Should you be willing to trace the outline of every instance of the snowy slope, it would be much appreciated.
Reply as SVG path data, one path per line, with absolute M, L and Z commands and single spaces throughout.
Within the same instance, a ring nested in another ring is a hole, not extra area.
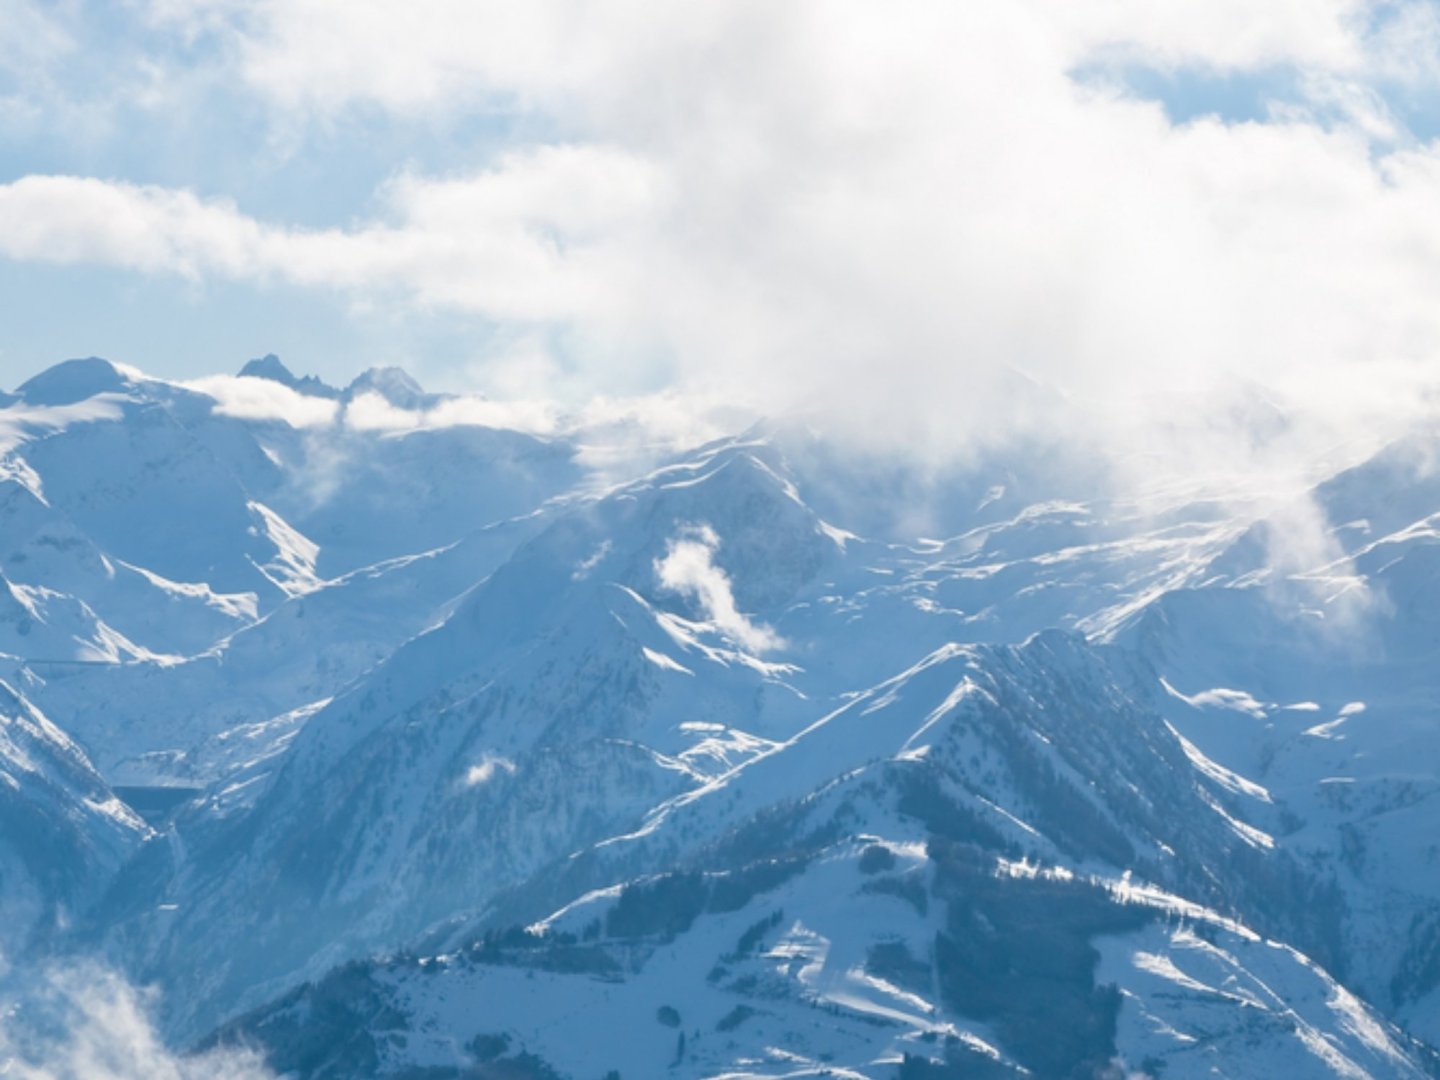
M 714 514 L 765 519 L 780 528 L 750 537 L 737 529 L 725 551 L 737 569 L 762 556 L 761 543 L 783 535 L 785 546 L 752 586 L 777 599 L 812 575 L 836 546 L 765 468 L 741 453 L 710 461 L 710 472 L 645 480 L 555 523 L 464 599 L 444 625 L 416 639 L 308 720 L 287 754 L 283 769 L 249 814 L 217 833 L 205 817 L 194 824 L 206 843 L 190 842 L 191 860 L 178 870 L 199 899 L 172 916 L 139 915 L 145 949 L 232 952 L 237 931 L 268 946 L 231 961 L 226 993 L 243 994 L 261 982 L 294 975 L 320 959 L 396 945 L 441 919 L 483 906 L 488 896 L 579 846 L 637 825 L 656 803 L 697 786 L 801 723 L 803 699 L 787 682 L 792 670 L 745 653 L 712 627 L 656 606 L 625 580 L 657 594 L 654 565 L 703 500 Z M 236 923 L 238 908 L 262 912 L 261 922 Z M 236 833 L 246 836 L 243 858 L 234 858 Z
M 115 797 L 75 744 L 11 685 L 0 681 L 0 953 L 18 957 L 89 913 L 110 879 L 151 830 Z
M 395 431 L 357 427 L 339 414 L 328 424 L 294 426 L 281 415 L 236 412 L 227 398 L 147 378 L 138 372 L 94 358 L 66 362 L 25 383 L 0 413 L 0 506 L 7 523 L 0 565 L 13 580 L 74 595 L 122 634 L 157 653 L 192 655 L 267 610 L 328 580 L 383 561 L 445 547 L 497 522 L 529 513 L 583 480 L 570 445 L 461 423 L 435 429 Z M 369 373 L 363 390 L 404 388 L 408 377 L 394 371 Z
M 128 660 L 150 653 L 173 656 L 201 647 L 254 619 L 257 598 L 252 594 L 229 595 L 215 592 L 205 585 L 183 584 L 106 555 L 72 519 L 47 502 L 37 476 L 0 480 L 0 566 L 12 584 L 69 598 L 75 610 L 89 609 L 90 628 L 74 627 L 69 636 L 80 639 L 44 649 L 32 641 L 6 651 L 47 659 L 69 659 L 83 644 L 106 654 L 116 651 L 105 647 L 105 639 L 126 636 L 144 644 L 123 650 Z M 104 626 L 106 617 L 115 621 L 119 629 Z M 47 626 L 60 617 L 58 612 L 42 624 Z
M 327 580 L 378 562 L 445 546 L 478 529 L 531 512 L 586 481 L 572 440 L 543 438 L 433 415 L 443 397 L 425 393 L 399 368 L 365 372 L 346 389 L 324 394 L 290 375 L 291 383 L 277 376 L 224 378 L 183 386 L 151 382 L 144 388 L 147 397 L 163 404 L 192 438 L 228 468 L 249 493 L 318 545 L 316 571 Z M 297 388 L 269 410 L 248 401 L 258 384 L 262 392 L 272 383 Z M 325 412 L 305 411 L 318 397 Z M 365 406 L 383 402 L 375 417 Z
M 232 770 L 269 753 L 275 739 L 294 735 L 292 726 L 273 723 L 278 717 L 331 698 L 412 637 L 441 620 L 452 603 L 498 564 L 518 541 L 537 527 L 537 522 L 515 522 L 478 533 L 450 547 L 376 565 L 327 582 L 305 595 L 291 598 L 257 620 L 220 639 L 206 651 L 181 662 L 91 666 L 27 664 L 44 684 L 38 692 L 51 707 L 71 717 L 70 731 L 85 744 L 100 767 L 118 783 L 233 784 Z
M 67 410 L 93 409 L 97 418 L 85 423 L 72 423 L 27 440 L 14 451 L 38 477 L 48 503 L 62 512 L 107 552 L 124 561 L 150 569 L 171 581 L 203 583 L 222 593 L 259 593 L 263 602 L 303 586 L 311 569 L 302 553 L 304 545 L 291 539 L 282 523 L 253 501 L 226 465 L 187 432 L 169 409 L 148 397 L 144 381 L 100 360 L 70 361 L 23 385 L 18 392 L 27 406 Z
M 1301 858 L 1333 867 L 1347 913 L 1341 950 L 1354 986 L 1432 1039 L 1440 1034 L 1434 1018 L 1440 980 L 1434 962 L 1440 879 L 1432 843 L 1440 753 L 1436 656 L 1440 635 L 1435 613 L 1440 595 L 1440 536 L 1430 524 L 1440 499 L 1420 441 L 1399 446 L 1319 487 L 1312 498 L 1322 541 L 1304 548 L 1293 536 L 1293 514 L 1260 524 L 1215 563 L 1211 585 L 1166 596 L 1121 638 L 1139 652 L 1154 701 L 1202 753 L 1267 795 L 1278 843 Z M 1277 550 L 1290 560 L 1275 568 Z
M 398 946 L 439 922 L 488 909 L 509 888 L 561 904 L 568 888 L 605 886 L 646 866 L 663 865 L 766 807 L 803 798 L 880 760 L 943 758 L 944 783 L 963 791 L 964 811 L 1043 855 L 1070 858 L 1115 875 L 1128 868 L 1227 908 L 1244 906 L 1322 951 L 1334 935 L 1326 882 L 1269 853 L 1270 837 L 1244 821 L 1244 800 L 1199 767 L 1160 718 L 1132 704 L 1100 656 L 1066 635 L 1044 635 L 1020 651 L 945 644 L 873 688 L 844 689 L 800 665 L 825 630 L 812 597 L 852 573 L 850 541 L 807 509 L 767 446 L 742 440 L 719 445 L 560 518 L 465 600 L 445 625 L 415 641 L 308 720 L 255 809 L 223 831 L 196 821 L 186 865 L 161 864 L 197 901 L 161 915 L 138 912 L 116 932 L 143 944 L 145 955 L 208 957 L 209 1000 L 188 983 L 177 1025 L 191 1030 L 224 998 L 244 1000 L 341 958 Z M 728 627 L 719 603 L 666 584 L 661 568 L 703 523 L 716 539 L 687 551 L 722 576 L 742 623 Z M 235 957 L 236 910 L 265 913 L 243 923 L 245 939 L 266 947 Z M 772 622 L 777 630 L 757 656 L 744 646 Z M 851 617 L 831 612 L 839 650 Z M 937 630 L 964 624 L 922 612 Z M 900 642 L 911 652 L 924 640 L 913 634 Z M 1290 918 L 1266 913 L 1279 900 Z M 567 856 L 600 842 L 578 862 Z
M 428 1068 L 436 1075 L 487 1075 L 485 1067 L 517 1070 L 497 1075 L 590 1077 L 612 1067 L 622 1076 L 779 1076 L 1095 1075 L 1112 1066 L 1166 1069 L 1165 1075 L 1253 1075 L 1258 1067 L 1289 1075 L 1421 1077 L 1425 1052 L 1355 1000 L 1307 958 L 1209 910 L 1123 877 L 1085 879 L 1064 866 L 996 855 L 989 839 L 956 809 L 917 798 L 913 779 L 894 781 L 928 764 L 911 758 L 829 787 L 823 795 L 763 813 L 691 858 L 687 866 L 592 891 L 534 925 L 463 939 L 441 954 L 344 967 L 221 1030 L 217 1039 L 261 1045 L 277 1068 L 302 1077 L 397 1076 Z M 1175 1000 L 1176 986 L 1199 1004 Z
M 1097 1041 L 1103 1060 L 1081 1056 L 1081 1076 L 1124 1065 L 1170 1076 L 1425 1076 L 1423 1053 L 1304 958 L 1241 927 L 1202 913 L 1180 923 L 1165 903 L 1113 905 L 1079 888 L 983 882 L 1001 910 L 1037 904 L 1026 916 L 1053 919 L 1043 905 L 1090 901 L 1097 928 L 1087 939 L 1082 926 L 1058 936 L 1082 951 L 1076 971 L 1037 957 L 1035 979 L 1047 988 L 1042 1016 L 988 1006 L 944 986 L 947 917 L 939 899 L 924 899 L 925 911 L 877 886 L 897 879 L 861 870 L 863 857 L 836 854 L 735 910 L 707 911 L 674 940 L 638 942 L 608 936 L 484 942 L 457 954 L 345 968 L 234 1025 L 218 1037 L 262 1045 L 276 1067 L 302 1077 L 397 1076 L 431 1068 L 435 1075 L 461 1075 L 488 1062 L 505 1063 L 518 1075 L 588 1077 L 613 1068 L 620 1076 L 858 1077 L 1063 1075 L 1074 1062 L 1066 1052 L 1062 1010 L 1094 1007 L 1113 1034 Z M 907 851 L 893 857 L 911 881 L 924 878 L 924 858 Z M 1041 931 L 1041 923 L 1005 926 L 1009 934 Z M 919 884 L 915 898 L 934 896 Z
M 210 783 L 248 758 L 231 748 L 261 739 L 266 757 L 293 725 L 271 723 L 329 697 L 443 614 L 447 604 L 481 579 L 544 520 L 543 504 L 578 480 L 570 447 L 464 424 L 408 434 L 355 428 L 339 420 L 320 429 L 294 426 L 281 416 L 234 414 L 225 397 L 155 380 L 100 359 L 63 363 L 24 384 L 0 412 L 0 649 L 17 659 L 7 669 L 33 679 L 32 691 L 46 707 L 70 717 L 66 725 L 117 783 Z M 369 372 L 353 390 L 398 394 L 409 385 L 402 372 Z

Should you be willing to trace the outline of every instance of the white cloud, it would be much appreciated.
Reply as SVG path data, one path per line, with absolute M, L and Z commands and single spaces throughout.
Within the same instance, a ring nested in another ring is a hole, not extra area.
M 71 264 L 94 263 L 147 271 L 166 271 L 196 278 L 203 273 L 242 275 L 264 270 L 263 250 L 283 241 L 284 234 L 265 229 L 225 202 L 204 202 L 189 192 L 70 176 L 27 176 L 0 187 L 0 252 L 13 259 Z
M 674 9 L 628 0 L 539 0 L 519 8 L 492 0 L 422 0 L 408 9 L 409 19 L 383 0 L 262 0 L 239 6 L 231 0 L 151 0 L 154 16 L 190 28 L 227 26 L 241 74 L 255 90 L 285 107 L 328 112 L 362 100 L 410 113 L 499 103 L 506 108 L 552 105 L 563 95 L 575 96 L 611 79 L 617 71 L 669 50 L 677 39 L 702 40 L 727 20 L 726 6 L 707 2 Z
M 1063 28 L 1074 52 L 1085 53 L 1109 47 L 1147 63 L 1166 66 L 1197 64 L 1222 70 L 1291 64 L 1335 70 L 1350 70 L 1364 65 L 1367 49 L 1365 29 L 1372 4 L 1362 0 L 1269 0 L 1261 6 L 1247 0 L 1090 0 L 1085 5 L 1050 0 L 1039 6 Z
M 436 0 L 400 7 L 377 0 L 288 0 L 245 5 L 167 0 L 156 18 L 224 39 L 237 79 L 286 118 L 323 122 L 377 108 L 422 122 L 489 111 L 518 120 L 513 144 L 486 168 L 452 176 L 403 172 L 380 191 L 378 212 L 345 228 L 307 229 L 253 219 L 231 204 L 173 190 L 70 177 L 28 177 L 0 187 L 0 252 L 19 258 L 321 287 L 419 309 L 471 312 L 526 333 L 551 326 L 564 331 L 565 364 L 543 352 L 504 367 L 528 385 L 559 377 L 578 395 L 672 386 L 707 401 L 736 401 L 766 411 L 827 409 L 863 438 L 945 452 L 1022 432 L 1081 425 L 1100 447 L 1160 447 L 1153 394 L 1179 390 L 1217 403 L 1202 419 L 1189 407 L 1163 419 L 1239 465 L 1251 450 L 1225 418 L 1239 388 L 1263 381 L 1280 402 L 1347 432 L 1367 432 L 1428 407 L 1419 391 L 1439 350 L 1440 148 L 1411 140 L 1388 108 L 1377 78 L 1423 79 L 1438 36 L 1433 5 L 1332 0 L 1018 1 L 652 5 L 626 0 L 509 5 Z M 1267 123 L 1170 122 L 1160 107 L 1071 77 L 1077 66 L 1105 60 L 1250 74 L 1289 66 L 1300 89 Z M 1016 368 L 1062 391 L 1050 398 L 1017 389 Z M 401 420 L 364 407 L 356 421 L 383 425 Z M 532 427 L 550 422 L 528 405 Z
M 265 378 L 216 375 L 179 383 L 184 387 L 215 399 L 215 412 L 240 419 L 261 420 L 280 420 L 298 429 L 331 425 L 340 413 L 337 401 L 302 394 L 280 383 Z
M 656 466 L 669 455 L 731 433 L 754 421 L 754 416 L 698 397 L 669 391 L 654 394 L 613 397 L 598 394 L 576 406 L 541 396 L 495 400 L 474 395 L 451 395 L 428 407 L 409 409 L 395 405 L 376 392 L 364 392 L 345 402 L 301 393 L 270 379 L 216 375 L 174 383 L 212 398 L 216 413 L 247 420 L 276 421 L 307 431 L 306 458 L 312 497 L 317 504 L 327 501 L 350 457 L 349 436 L 369 433 L 398 434 L 463 426 L 479 426 L 545 437 L 573 438 L 578 461 L 598 483 L 617 482 Z M 27 424 L 50 423 L 37 410 L 24 413 Z M 81 418 L 90 415 L 71 406 L 65 416 Z M 0 450 L 8 433 L 0 428 Z M 18 438 L 24 427 L 17 427 L 11 438 Z M 113 413 L 113 404 L 101 403 Z
M 480 762 L 467 770 L 465 778 L 465 787 L 471 788 L 487 784 L 501 771 L 513 776 L 517 770 L 516 764 L 509 759 L 499 755 L 485 754 Z
M 1379 28 L 1372 38 L 1372 65 L 1378 74 L 1412 86 L 1435 85 L 1440 78 L 1440 5 L 1431 2 L 1391 5 L 1389 18 Z
M 150 999 L 115 973 L 93 964 L 75 964 L 26 977 L 25 991 L 0 1001 L 0 1075 L 21 1080 L 271 1080 L 273 1075 L 253 1052 L 234 1049 L 191 1055 L 178 1054 L 165 1046 L 149 1017 Z
M 538 435 L 554 434 L 561 429 L 563 418 L 557 403 L 540 400 L 493 401 L 475 396 L 456 396 L 425 409 L 407 409 L 393 404 L 378 393 L 368 392 L 357 396 L 346 404 L 343 413 L 344 425 L 358 431 L 382 431 L 395 432 L 436 429 L 458 426 L 480 426 L 518 431 Z
M 730 580 L 725 571 L 714 563 L 714 556 L 720 545 L 719 537 L 710 526 L 702 524 L 685 529 L 668 542 L 666 555 L 654 563 L 661 586 L 691 599 L 699 606 L 706 618 L 717 629 L 749 652 L 757 654 L 784 647 L 784 642 L 768 625 L 753 622 L 737 609 Z
M 614 242 L 636 222 L 662 212 L 665 197 L 654 171 L 637 156 L 601 146 L 543 146 L 508 156 L 491 169 L 460 180 L 426 180 L 401 176 L 385 190 L 391 218 L 350 229 L 307 230 L 263 223 L 246 216 L 225 200 L 202 200 L 191 192 L 71 176 L 28 176 L 0 186 L 0 253 L 12 259 L 68 264 L 90 263 L 197 278 L 268 280 L 363 291 L 394 291 L 416 300 L 516 320 L 598 320 L 636 285 L 634 268 Z
M 282 107 L 332 113 L 363 102 L 404 113 L 451 112 L 479 107 L 580 111 L 590 118 L 625 110 L 675 107 L 640 89 L 650 75 L 706 79 L 745 46 L 762 65 L 784 55 L 783 39 L 808 38 L 818 67 L 826 63 L 825 51 L 885 44 L 931 30 L 995 24 L 999 3 L 969 5 L 959 14 L 936 0 L 911 0 L 882 11 L 813 0 L 778 10 L 757 0 L 660 8 L 633 0 L 536 0 L 518 14 L 509 4 L 471 0 L 418 0 L 401 13 L 383 0 L 265 0 L 240 6 L 232 0 L 151 0 L 152 12 L 185 26 L 228 27 L 240 74 L 254 90 Z M 1335 71 L 1363 70 L 1424 36 L 1429 4 L 1377 0 L 1174 0 L 1011 0 L 1002 16 L 1048 42 L 1065 63 L 1110 50 L 1156 66 L 1198 65 L 1229 70 L 1290 64 Z M 951 38 L 933 44 L 961 58 L 969 41 Z

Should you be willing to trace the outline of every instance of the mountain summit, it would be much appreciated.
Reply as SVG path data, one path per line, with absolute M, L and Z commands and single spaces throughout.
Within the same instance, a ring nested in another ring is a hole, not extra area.
M 60 406 L 74 404 L 104 393 L 125 391 L 131 385 L 131 374 L 111 361 L 98 357 L 68 360 L 55 365 L 24 383 L 17 389 L 17 394 L 31 405 Z
M 372 367 L 359 375 L 346 387 L 342 395 L 347 401 L 369 392 L 376 394 L 398 408 L 416 410 L 431 406 L 444 398 L 437 395 L 428 394 L 415 379 L 399 366 Z
M 277 356 L 273 353 L 248 361 L 237 374 L 241 377 L 261 378 L 276 382 L 306 395 L 331 399 L 340 397 L 341 391 L 327 384 L 313 374 L 297 378 Z

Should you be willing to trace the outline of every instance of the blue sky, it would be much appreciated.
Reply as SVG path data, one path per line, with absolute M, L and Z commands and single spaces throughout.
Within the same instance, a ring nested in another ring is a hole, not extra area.
M 373 213 L 377 188 L 402 167 L 442 172 L 477 166 L 492 156 L 514 128 L 513 118 L 492 111 L 431 121 L 394 118 L 374 108 L 286 132 L 286 122 L 262 100 L 227 78 L 221 42 L 210 34 L 188 43 L 183 32 L 149 26 L 136 5 L 99 3 L 82 5 L 12 4 L 3 0 L 0 19 L 0 37 L 32 34 L 36 18 L 52 23 L 70 40 L 63 54 L 37 70 L 20 64 L 0 68 L 0 98 L 16 103 L 0 114 L 0 181 L 32 175 L 73 175 L 192 190 L 204 198 L 230 200 L 261 219 L 298 225 L 340 227 Z M 0 259 L 0 290 L 6 314 L 0 337 L 0 384 L 9 386 L 63 357 L 98 354 L 126 360 L 157 374 L 180 377 L 232 369 L 248 357 L 281 350 L 302 366 L 341 380 L 371 364 L 402 362 L 431 369 L 443 380 L 448 368 L 493 348 L 496 326 L 463 314 L 368 308 L 325 288 L 297 289 L 276 283 L 194 280 L 92 264 Z M 133 87 L 137 67 L 159 64 L 179 100 L 147 101 Z
M 62 357 L 100 353 L 170 378 L 231 370 L 264 351 L 337 382 L 372 364 L 401 363 L 434 387 L 572 400 L 670 389 L 791 408 L 833 398 L 867 426 L 928 408 L 930 400 L 974 401 L 973 426 L 989 423 L 983 404 L 1015 367 L 1083 396 L 1261 378 L 1278 389 L 1344 400 L 1348 380 L 1414 398 L 1440 347 L 1440 232 L 1437 86 L 1440 16 L 1430 0 L 1208 0 L 991 0 L 963 6 L 908 0 L 882 11 L 861 3 L 667 5 L 541 0 L 526 6 L 435 0 L 398 5 L 371 0 L 0 0 L 0 384 L 10 386 Z

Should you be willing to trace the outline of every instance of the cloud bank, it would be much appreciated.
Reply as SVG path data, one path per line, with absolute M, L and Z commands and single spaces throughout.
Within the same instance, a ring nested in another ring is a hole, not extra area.
M 649 5 L 620 0 L 509 5 L 432 0 L 401 8 L 374 0 L 164 0 L 145 9 L 154 28 L 210 42 L 227 74 L 297 140 L 373 113 L 420 125 L 488 115 L 511 130 L 484 166 L 442 175 L 407 166 L 376 192 L 373 213 L 340 227 L 261 219 L 228 201 L 178 189 L 79 176 L 29 175 L 0 186 L 0 252 L 11 259 L 120 267 L 142 273 L 320 289 L 414 313 L 462 312 L 557 341 L 517 391 L 540 398 L 558 377 L 578 394 L 673 390 L 768 411 L 822 410 L 865 439 L 943 452 L 1074 426 L 1107 447 L 1174 445 L 1173 458 L 1253 454 L 1235 405 L 1263 393 L 1285 413 L 1315 418 L 1327 436 L 1362 434 L 1428 412 L 1432 361 L 1440 352 L 1440 148 L 1411 133 L 1389 102 L 1436 96 L 1440 16 L 1429 1 L 1291 0 L 1276 3 L 1013 0 Z M 1253 82 L 1264 107 L 1257 121 L 1203 114 L 1183 124 L 1127 88 L 1127 70 Z

